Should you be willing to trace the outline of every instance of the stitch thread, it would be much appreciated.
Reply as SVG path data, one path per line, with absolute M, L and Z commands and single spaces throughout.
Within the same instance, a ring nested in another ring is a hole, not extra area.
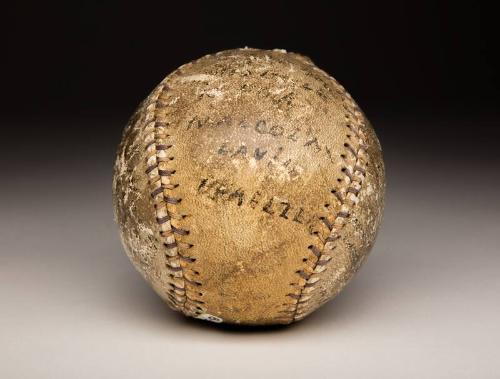
M 359 194 L 366 174 L 365 163 L 368 159 L 364 134 L 361 128 L 364 124 L 361 112 L 358 111 L 356 105 L 348 93 L 339 85 L 343 98 L 343 107 L 345 111 L 345 126 L 357 137 L 356 146 L 351 143 L 344 143 L 345 152 L 339 156 L 347 163 L 341 170 L 344 178 L 338 182 L 345 182 L 344 188 L 334 189 L 331 192 L 340 204 L 340 210 L 335 214 L 335 218 L 331 221 L 326 217 L 319 218 L 330 234 L 323 240 L 319 233 L 315 234 L 324 242 L 321 248 L 310 244 L 308 248 L 315 257 L 314 264 L 296 272 L 299 277 L 299 283 L 291 283 L 295 290 L 287 295 L 293 302 L 283 304 L 284 308 L 280 313 L 279 319 L 286 322 L 298 321 L 307 315 L 308 307 L 308 300 L 312 298 L 311 294 L 320 280 L 319 274 L 325 270 L 327 265 L 333 258 L 332 254 L 336 247 L 335 243 L 341 238 L 341 232 L 351 214 L 352 209 L 359 201 Z M 348 155 L 352 156 L 354 163 L 351 170 L 347 166 Z M 346 137 L 351 141 L 351 134 Z M 309 260 L 304 258 L 305 262 Z
M 191 249 L 194 245 L 178 239 L 189 234 L 189 230 L 174 225 L 173 221 L 182 219 L 187 216 L 177 213 L 176 207 L 182 199 L 170 195 L 169 191 L 177 188 L 178 184 L 172 183 L 172 177 L 177 171 L 167 166 L 174 158 L 167 155 L 168 150 L 174 146 L 166 140 L 171 137 L 167 130 L 169 123 L 163 120 L 159 120 L 158 110 L 160 106 L 167 106 L 160 98 L 168 88 L 165 84 L 160 84 L 151 96 L 151 102 L 146 108 L 145 120 L 147 133 L 145 138 L 146 162 L 146 168 L 145 173 L 148 177 L 150 192 L 154 205 L 155 217 L 164 250 L 165 266 L 167 276 L 166 280 L 169 287 L 166 292 L 167 302 L 172 308 L 178 310 L 195 317 L 207 311 L 199 305 L 205 303 L 197 297 L 203 296 L 198 287 L 202 285 L 199 281 L 191 280 L 190 275 L 200 275 L 197 271 L 191 270 L 187 265 L 195 262 L 196 258 L 183 255 L 186 250 Z M 196 291 L 192 293 L 192 287 L 196 287 Z

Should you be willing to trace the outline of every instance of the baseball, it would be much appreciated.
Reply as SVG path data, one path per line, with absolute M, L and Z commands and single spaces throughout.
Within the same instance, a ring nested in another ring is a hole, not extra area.
M 183 65 L 165 78 L 140 105 L 125 129 L 116 159 L 113 183 L 114 210 L 124 247 L 131 262 L 162 299 L 172 308 L 189 316 L 210 321 L 253 325 L 286 324 L 303 319 L 340 292 L 364 262 L 374 242 L 383 211 L 385 180 L 381 147 L 372 127 L 352 98 L 336 80 L 320 69 L 307 57 L 282 50 L 262 50 L 245 48 L 220 52 Z

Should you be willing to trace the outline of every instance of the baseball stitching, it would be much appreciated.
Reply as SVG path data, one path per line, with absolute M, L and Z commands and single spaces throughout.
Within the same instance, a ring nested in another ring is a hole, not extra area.
M 335 217 L 332 221 L 327 217 L 319 218 L 328 231 L 328 236 L 321 236 L 319 232 L 314 233 L 324 242 L 322 248 L 312 244 L 308 246 L 309 251 L 315 256 L 315 262 L 295 272 L 299 277 L 298 283 L 291 283 L 294 289 L 292 293 L 286 295 L 293 301 L 283 304 L 286 308 L 280 312 L 281 316 L 277 319 L 287 322 L 299 321 L 307 315 L 308 307 L 308 302 L 312 297 L 311 293 L 315 290 L 320 279 L 319 274 L 327 269 L 326 267 L 333 257 L 333 253 L 336 248 L 336 241 L 342 238 L 341 232 L 351 214 L 352 210 L 359 201 L 359 196 L 366 173 L 366 164 L 368 157 L 364 134 L 360 128 L 365 124 L 361 113 L 352 99 L 342 86 L 338 85 L 341 91 L 345 120 L 345 126 L 348 130 L 344 144 L 345 151 L 340 156 L 344 162 L 341 171 L 343 186 L 331 191 L 340 205 L 340 210 L 336 212 Z M 354 159 L 353 165 L 348 163 Z M 310 261 L 305 257 L 303 261 Z
M 169 287 L 166 293 L 167 297 L 167 302 L 173 309 L 181 311 L 188 315 L 195 317 L 205 314 L 206 310 L 203 306 L 204 302 L 199 298 L 204 295 L 199 289 L 202 284 L 193 277 L 200 274 L 189 267 L 197 259 L 186 254 L 194 245 L 183 241 L 184 237 L 188 235 L 190 231 L 174 225 L 180 220 L 184 219 L 187 215 L 180 213 L 177 208 L 182 199 L 171 196 L 171 191 L 179 186 L 170 180 L 177 170 L 171 168 L 171 161 L 175 158 L 168 154 L 173 145 L 169 143 L 168 122 L 160 117 L 157 111 L 162 104 L 160 98 L 168 89 L 165 84 L 160 84 L 151 95 L 151 101 L 146 108 L 145 122 L 146 126 L 145 148 L 146 152 L 146 174 L 148 178 L 160 239 L 163 244 L 167 276 L 166 280 Z

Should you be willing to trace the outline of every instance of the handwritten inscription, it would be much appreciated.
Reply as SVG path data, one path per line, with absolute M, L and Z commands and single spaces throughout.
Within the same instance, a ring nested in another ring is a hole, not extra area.
M 307 151 L 309 156 L 325 154 L 328 160 L 336 165 L 339 161 L 333 157 L 331 148 L 320 141 L 312 128 L 301 125 L 292 127 L 262 119 L 251 121 L 244 119 L 236 119 L 230 116 L 224 116 L 217 119 L 206 117 L 195 116 L 183 126 L 189 130 L 206 128 L 243 129 L 245 133 L 252 132 L 265 138 L 249 138 L 248 141 L 243 140 L 229 139 L 214 146 L 216 156 L 227 158 L 231 161 L 238 159 L 244 159 L 252 167 L 265 165 L 269 170 L 268 178 L 275 177 L 284 177 L 291 180 L 297 179 L 303 171 L 301 164 L 291 159 L 285 148 L 292 143 Z M 211 177 L 205 177 L 200 180 L 197 189 L 198 194 L 216 202 L 224 203 L 233 206 L 252 209 L 277 218 L 298 224 L 302 224 L 311 234 L 318 223 L 319 215 L 304 208 L 302 204 L 296 204 L 288 199 L 271 194 L 264 190 L 248 190 L 226 179 L 219 179 Z
M 218 119 L 213 119 L 209 117 L 203 117 L 195 116 L 184 125 L 187 130 L 193 129 L 210 128 L 226 128 L 237 127 L 255 132 L 256 134 L 284 141 L 292 141 L 300 145 L 314 154 L 325 154 L 328 159 L 335 164 L 331 148 L 325 144 L 321 143 L 311 127 L 297 126 L 291 128 L 262 119 L 255 121 L 242 120 L 235 119 L 230 116 L 224 116 Z M 260 148 L 253 151 L 256 159 L 267 154 Z M 237 154 L 248 153 L 246 146 L 240 146 L 238 150 L 232 151 Z M 227 151 L 226 146 L 222 145 L 218 150 L 222 152 Z
M 266 162 L 268 169 L 281 173 L 283 177 L 293 180 L 297 179 L 302 171 L 302 167 L 288 158 L 281 158 L 283 147 L 278 147 L 273 150 L 262 147 L 250 148 L 245 145 L 246 144 L 232 145 L 227 142 L 221 144 L 216 153 L 221 156 L 227 156 L 231 158 L 248 158 L 253 159 L 253 164 L 256 164 L 262 161 Z
M 308 213 L 304 208 L 292 203 L 286 199 L 276 196 L 264 194 L 261 190 L 249 191 L 236 186 L 233 186 L 222 180 L 210 178 L 201 179 L 197 188 L 198 193 L 216 202 L 227 203 L 231 203 L 239 207 L 248 207 L 265 213 L 271 216 L 277 217 L 297 223 L 302 224 L 311 229 L 314 222 L 318 218 Z

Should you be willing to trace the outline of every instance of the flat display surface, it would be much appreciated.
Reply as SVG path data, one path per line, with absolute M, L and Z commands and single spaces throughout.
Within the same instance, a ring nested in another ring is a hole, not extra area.
M 404 378 L 487 378 L 499 375 L 498 342 L 500 335 L 500 254 L 500 203 L 498 199 L 500 180 L 493 119 L 473 117 L 449 120 L 372 119 L 382 143 L 387 169 L 387 193 L 384 220 L 375 246 L 366 264 L 341 295 L 301 322 L 287 327 L 243 328 L 188 319 L 168 309 L 133 268 L 122 249 L 112 215 L 111 182 L 114 153 L 120 138 L 117 125 L 125 120 L 56 121 L 52 124 L 8 125 L 9 130 L 22 130 L 26 137 L 20 150 L 14 136 L 5 138 L 14 142 L 0 163 L 3 175 L 0 202 L 0 337 L 0 376 L 6 378 L 256 378 L 358 378 L 363 377 Z M 452 136 L 443 123 L 461 123 Z M 72 139 L 65 138 L 64 129 L 71 128 Z

